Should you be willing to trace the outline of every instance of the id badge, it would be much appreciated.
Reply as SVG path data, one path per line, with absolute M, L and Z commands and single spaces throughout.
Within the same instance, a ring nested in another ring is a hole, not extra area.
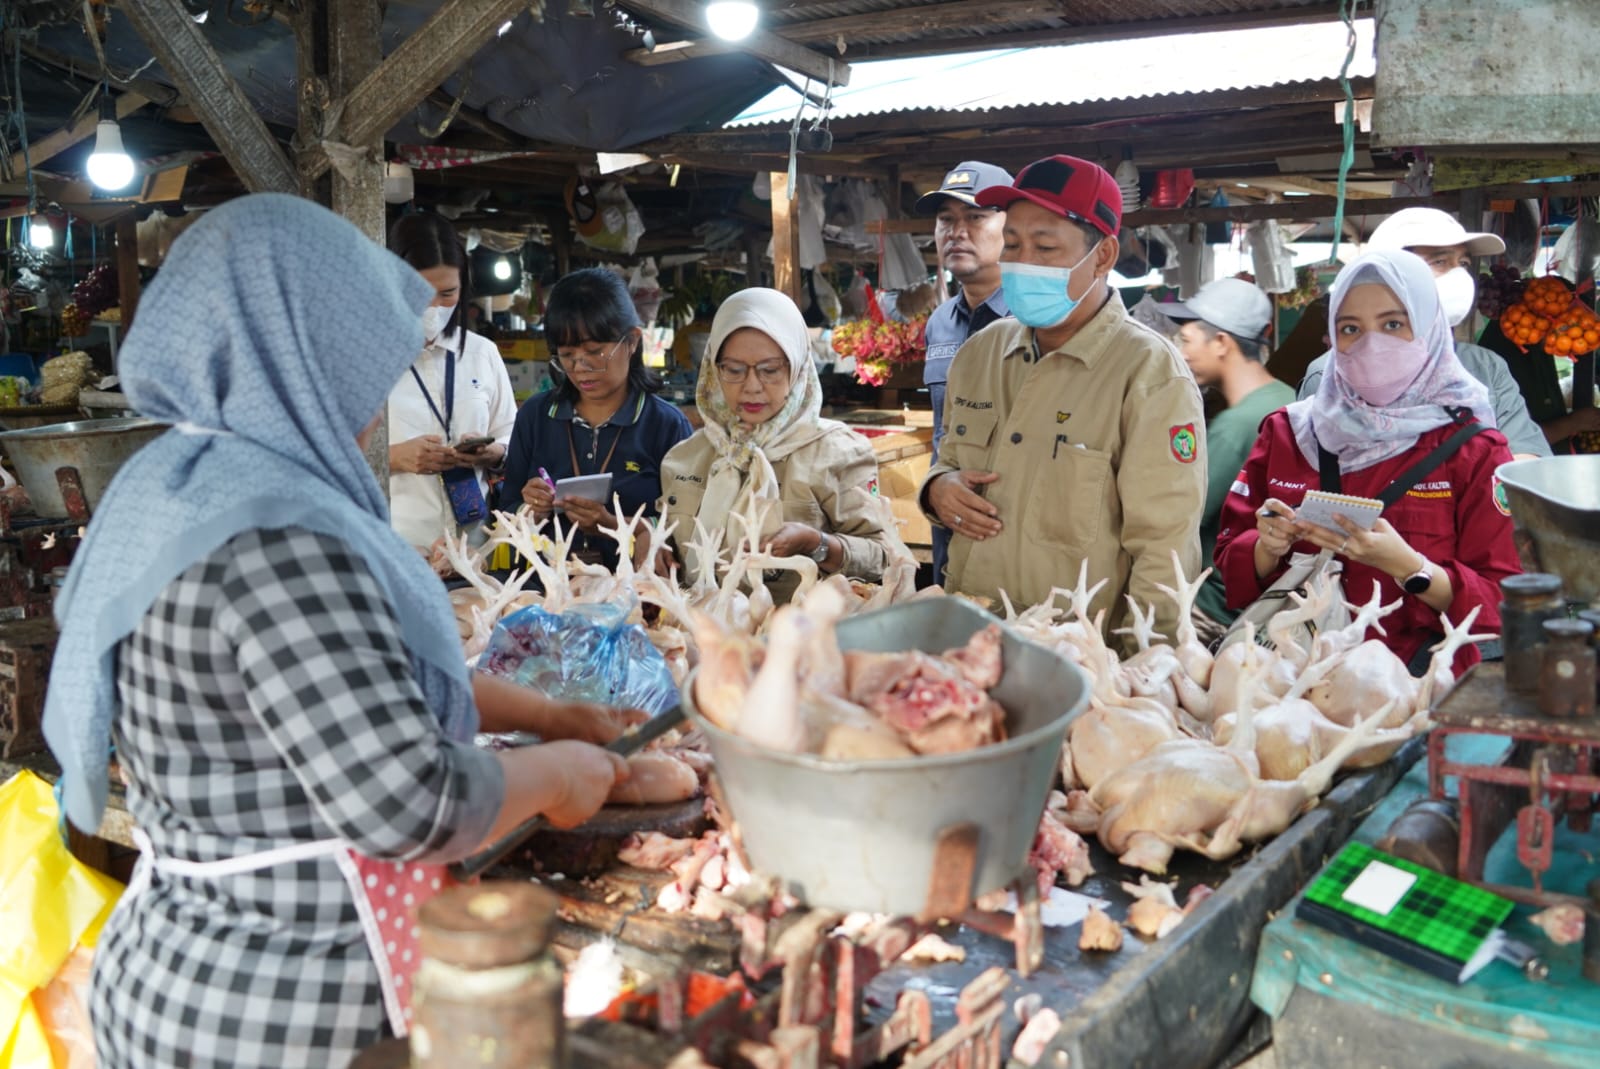
M 463 526 L 482 522 L 487 516 L 487 506 L 475 470 L 469 467 L 457 467 L 445 471 L 440 477 L 457 523 Z

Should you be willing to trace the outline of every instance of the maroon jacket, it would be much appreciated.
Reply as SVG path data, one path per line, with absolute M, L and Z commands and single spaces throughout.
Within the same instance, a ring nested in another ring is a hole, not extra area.
M 1457 452 L 1384 512 L 1384 517 L 1409 544 L 1449 574 L 1454 596 L 1446 615 L 1457 624 L 1475 607 L 1482 606 L 1473 626 L 1474 633 L 1499 633 L 1499 580 L 1521 571 L 1508 511 L 1497 502 L 1494 479 L 1495 468 L 1512 459 L 1504 435 L 1490 429 L 1466 441 Z M 1320 488 L 1319 474 L 1297 445 L 1285 410 L 1269 415 L 1223 507 L 1214 561 L 1222 573 L 1229 607 L 1242 608 L 1257 598 L 1281 575 L 1282 566 L 1264 580 L 1255 575 L 1256 512 L 1269 497 L 1297 508 L 1307 490 Z M 1368 638 L 1382 641 L 1408 664 L 1419 649 L 1436 641 L 1441 629 L 1438 614 L 1418 599 L 1404 594 L 1396 581 L 1381 571 L 1346 559 L 1343 580 L 1347 600 L 1360 605 L 1370 600 L 1374 581 L 1382 587 L 1384 604 L 1401 598 L 1403 606 L 1383 621 L 1387 637 L 1370 630 Z M 1398 476 L 1456 430 L 1452 424 L 1423 434 L 1409 450 L 1361 471 L 1341 475 L 1341 493 L 1374 498 Z M 1475 645 L 1462 648 L 1453 666 L 1458 675 L 1481 658 Z M 1292 551 L 1315 553 L 1318 547 L 1302 541 Z

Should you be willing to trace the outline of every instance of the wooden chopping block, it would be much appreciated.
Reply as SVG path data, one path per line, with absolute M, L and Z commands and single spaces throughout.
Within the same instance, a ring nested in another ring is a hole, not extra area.
M 618 865 L 618 851 L 630 835 L 654 831 L 675 838 L 698 838 L 709 826 L 704 797 L 696 797 L 687 801 L 647 806 L 605 806 L 590 821 L 570 830 L 544 829 L 532 836 L 500 863 L 502 867 L 541 873 L 559 873 L 577 880 L 602 873 Z

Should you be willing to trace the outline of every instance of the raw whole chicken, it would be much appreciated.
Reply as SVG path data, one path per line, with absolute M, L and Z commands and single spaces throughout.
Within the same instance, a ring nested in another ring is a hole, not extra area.
M 694 768 L 686 762 L 667 752 L 649 751 L 627 758 L 631 773 L 629 778 L 614 785 L 607 799 L 607 804 L 636 805 L 661 804 L 688 800 L 701 792 L 700 779 Z
M 1249 702 L 1241 698 L 1234 733 L 1226 748 L 1198 739 L 1180 739 L 1163 743 L 1139 760 L 1111 775 L 1072 805 L 1071 814 L 1080 826 L 1092 820 L 1101 843 L 1124 864 L 1162 875 L 1175 849 L 1182 847 L 1218 860 L 1235 854 L 1243 844 L 1269 838 L 1286 829 L 1303 808 L 1320 796 L 1348 757 L 1364 746 L 1389 710 L 1385 708 L 1345 735 L 1327 756 L 1290 781 L 1262 780 L 1255 754 L 1255 736 Z M 1246 695 L 1254 689 L 1254 678 L 1247 673 L 1239 688 Z

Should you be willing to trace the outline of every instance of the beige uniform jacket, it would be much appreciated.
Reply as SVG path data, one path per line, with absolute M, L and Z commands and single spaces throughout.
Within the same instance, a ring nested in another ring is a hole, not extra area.
M 1181 357 L 1167 340 L 1129 317 L 1116 294 L 1063 348 L 1037 356 L 1031 329 L 1012 319 L 995 323 L 964 343 L 952 368 L 943 416 L 946 435 L 921 494 L 923 509 L 938 523 L 927 503 L 927 485 L 938 476 L 961 469 L 993 471 L 1001 477 L 982 492 L 996 506 L 1004 529 L 995 539 L 976 543 L 954 528 L 946 580 L 950 591 L 994 598 L 1004 589 L 1018 610 L 1046 601 L 1053 587 L 1073 588 L 1082 561 L 1087 560 L 1089 583 L 1110 580 L 1093 601 L 1092 611 L 1107 610 L 1108 630 L 1127 624 L 1126 594 L 1156 606 L 1159 632 L 1175 637 L 1176 609 L 1155 584 L 1174 585 L 1171 551 L 1176 549 L 1190 578 L 1200 570 L 1198 529 L 1206 493 L 1203 410 L 1199 391 Z
M 891 557 L 909 555 L 892 524 L 892 512 L 878 494 L 878 464 L 871 444 L 842 424 L 823 419 L 827 433 L 772 464 L 781 491 L 783 521 L 805 523 L 839 539 L 844 553 L 841 573 L 870 583 L 880 581 Z M 659 511 L 676 525 L 674 537 L 680 546 L 693 537 L 695 519 L 716 452 L 701 431 L 669 450 L 661 469 L 663 495 Z M 788 602 L 799 583 L 796 574 L 784 571 L 767 584 L 778 604 Z

